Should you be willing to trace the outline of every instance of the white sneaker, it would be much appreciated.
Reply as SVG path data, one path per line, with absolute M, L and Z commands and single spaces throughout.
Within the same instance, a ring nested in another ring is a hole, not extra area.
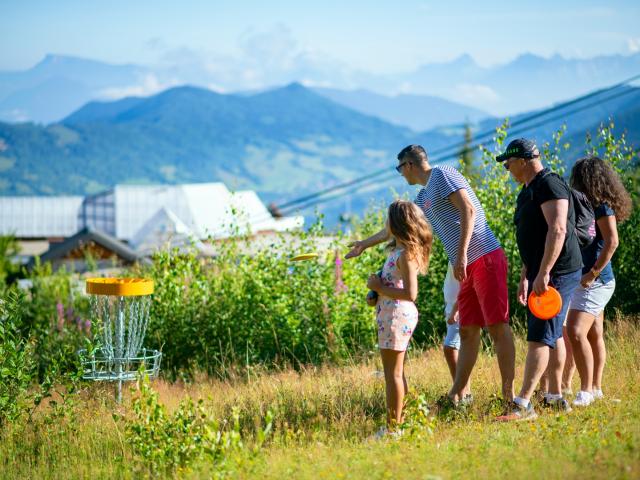
M 473 403 L 474 399 L 472 394 L 471 393 L 467 393 L 464 397 L 459 400 L 459 403 L 460 405 L 469 406 Z
M 594 401 L 594 397 L 592 393 L 584 391 L 579 391 L 576 396 L 572 404 L 577 407 L 586 407 Z
M 381 440 L 386 437 L 386 436 L 388 433 L 388 429 L 385 427 L 381 427 L 373 436 L 374 439 L 377 440 Z
M 394 430 L 390 430 L 386 427 L 382 426 L 373 436 L 373 440 L 383 440 L 388 438 L 396 440 L 400 438 L 404 434 L 403 430 L 399 429 Z
M 604 394 L 603 394 L 602 390 L 598 389 L 594 389 L 592 393 L 594 400 L 600 400 L 604 398 Z

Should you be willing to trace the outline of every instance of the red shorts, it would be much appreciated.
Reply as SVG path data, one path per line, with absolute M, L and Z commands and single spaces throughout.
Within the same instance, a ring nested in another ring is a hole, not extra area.
M 483 327 L 509 321 L 509 312 L 507 282 L 507 274 L 508 266 L 506 257 L 501 247 L 491 252 L 486 254 L 467 266 L 467 278 L 461 283 L 458 297 L 459 321 L 461 327 L 472 325 Z

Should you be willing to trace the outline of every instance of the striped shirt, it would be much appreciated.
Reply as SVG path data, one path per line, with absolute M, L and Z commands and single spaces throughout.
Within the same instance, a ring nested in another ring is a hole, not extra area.
M 451 194 L 461 189 L 465 189 L 476 212 L 472 235 L 468 247 L 467 262 L 470 264 L 486 254 L 500 248 L 500 244 L 487 223 L 485 213 L 473 190 L 467 181 L 455 168 L 448 166 L 437 166 L 432 169 L 428 183 L 420 190 L 414 202 L 421 208 L 436 234 L 442 242 L 451 264 L 455 264 L 461 235 L 461 215 L 459 211 L 448 198 Z

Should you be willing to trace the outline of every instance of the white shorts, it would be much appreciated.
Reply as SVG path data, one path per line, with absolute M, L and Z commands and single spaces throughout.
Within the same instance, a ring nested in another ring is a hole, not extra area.
M 447 332 L 443 344 L 444 346 L 459 350 L 461 341 L 460 342 L 459 326 L 459 322 L 452 324 L 447 324 Z
M 616 283 L 614 279 L 605 284 L 598 278 L 586 289 L 580 285 L 577 287 L 572 296 L 569 309 L 585 312 L 597 317 L 602 312 L 614 293 Z

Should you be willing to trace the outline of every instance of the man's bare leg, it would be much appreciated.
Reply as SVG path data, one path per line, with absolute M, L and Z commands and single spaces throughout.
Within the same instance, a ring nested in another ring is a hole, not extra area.
M 515 347 L 511 329 L 509 323 L 499 323 L 488 326 L 488 330 L 493 340 L 501 376 L 502 384 L 502 395 L 505 400 L 512 400 L 514 396 L 515 358 Z
M 458 402 L 468 392 L 468 388 L 470 376 L 477 359 L 479 349 L 481 329 L 478 325 L 460 326 L 461 347 L 458 356 L 458 360 L 454 382 L 449 395 L 454 402 Z

